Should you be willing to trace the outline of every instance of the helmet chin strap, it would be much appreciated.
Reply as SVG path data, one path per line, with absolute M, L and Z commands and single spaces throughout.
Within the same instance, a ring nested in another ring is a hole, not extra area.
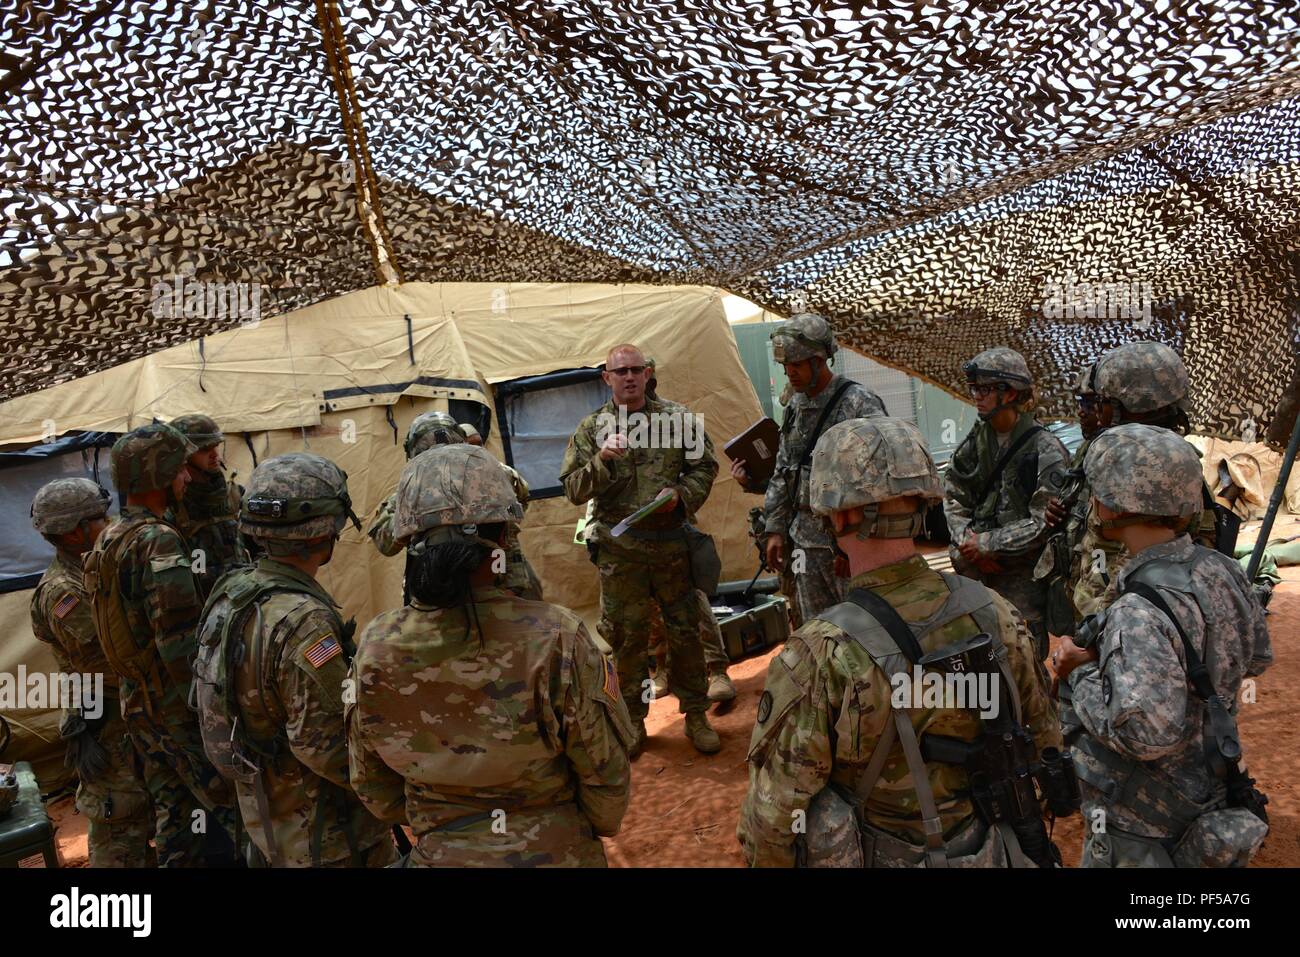
M 880 515 L 877 503 L 863 507 L 863 519 L 857 525 L 844 528 L 840 535 L 856 531 L 855 536 L 858 540 L 865 542 L 872 538 L 907 539 L 914 539 L 923 531 L 924 521 L 924 511 Z M 826 522 L 831 531 L 832 542 L 836 554 L 845 557 L 836 540 L 838 536 L 827 517 Z

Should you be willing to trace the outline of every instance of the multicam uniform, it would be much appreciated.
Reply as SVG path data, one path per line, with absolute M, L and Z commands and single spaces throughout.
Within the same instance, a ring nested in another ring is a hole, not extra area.
M 869 839 L 866 866 L 917 866 L 925 859 L 923 815 L 908 762 L 894 738 L 890 680 L 864 645 L 833 621 L 815 618 L 804 623 L 770 665 L 749 750 L 750 780 L 737 833 L 747 858 L 753 866 L 794 866 L 798 857 L 799 819 L 808 821 L 812 802 L 829 785 L 845 795 L 861 794 L 866 775 L 878 774 L 861 811 L 860 825 Z M 1020 703 L 1021 718 L 1039 749 L 1061 743 L 1056 718 L 1026 625 L 1006 600 L 974 583 L 933 571 L 920 555 L 855 575 L 848 587 L 867 589 L 886 601 L 913 628 L 925 653 L 985 631 L 999 642 Z M 915 426 L 898 419 L 876 418 L 837 425 L 820 440 L 812 469 L 814 507 L 822 514 L 911 495 L 933 502 L 942 494 L 933 463 Z M 927 763 L 927 778 L 936 804 L 950 866 L 997 866 L 1006 860 L 1001 838 L 975 817 L 966 770 L 949 764 Z M 981 733 L 981 722 L 972 710 L 928 707 L 908 710 L 916 736 L 939 734 L 971 742 Z M 910 528 L 881 529 L 877 515 L 863 516 L 873 534 L 901 538 L 919 533 L 918 512 Z M 836 618 L 836 607 L 823 611 L 827 619 Z M 871 760 L 882 744 L 890 750 Z
M 243 648 L 233 655 L 233 696 L 212 707 L 208 696 L 200 693 L 200 714 L 210 729 L 231 719 L 232 732 L 260 768 L 258 775 L 236 778 L 236 792 L 250 838 L 273 867 L 384 866 L 396 857 L 386 826 L 367 812 L 349 787 L 343 688 L 352 652 L 352 623 L 345 625 L 332 598 L 315 579 L 277 557 L 339 532 L 348 508 L 346 475 L 327 459 L 308 453 L 292 453 L 266 460 L 253 471 L 249 485 L 250 509 L 262 502 L 281 504 L 284 514 L 292 514 L 296 502 L 311 501 L 314 518 L 294 523 L 257 524 L 258 514 L 245 510 L 244 530 L 266 550 L 254 567 L 238 571 L 221 581 L 204 611 L 195 680 L 218 683 L 219 671 L 210 664 L 235 650 L 226 643 L 238 642 Z M 322 514 L 322 503 L 336 499 L 335 514 Z
M 108 769 L 92 780 L 82 779 L 77 791 L 76 806 L 89 822 L 88 846 L 90 867 L 153 867 L 154 859 L 149 843 L 154 831 L 152 801 L 136 765 L 136 760 L 120 711 L 117 676 L 111 672 L 100 647 L 83 582 L 81 557 L 59 550 L 31 597 L 31 617 L 34 637 L 49 644 L 63 674 L 103 675 L 105 694 L 102 716 L 98 720 L 86 719 L 91 732 L 107 753 Z
M 1230 808 L 1223 778 L 1212 770 L 1206 756 L 1214 750 L 1206 704 L 1190 688 L 1187 656 L 1175 622 L 1146 596 L 1128 590 L 1141 581 L 1161 597 L 1207 668 L 1214 688 L 1235 715 L 1242 680 L 1268 668 L 1273 656 L 1263 614 L 1237 562 L 1195 544 L 1185 534 L 1134 554 L 1117 578 L 1121 596 L 1095 620 L 1098 659 L 1070 670 L 1062 690 L 1062 725 L 1073 751 L 1088 828 L 1082 863 L 1084 867 L 1207 866 L 1244 865 L 1265 835 L 1268 826 L 1244 808 Z M 1095 440 L 1086 463 L 1099 499 L 1116 511 L 1150 515 L 1194 515 L 1200 504 L 1200 467 L 1193 449 L 1169 430 L 1133 424 L 1110 428 Z
M 701 456 L 690 460 L 682 448 L 634 448 L 607 463 L 599 457 L 601 423 L 619 412 L 612 399 L 580 423 L 569 443 L 561 468 L 561 480 L 570 503 L 581 505 L 595 498 L 593 522 L 588 525 L 587 542 L 596 544 L 601 590 L 602 622 L 610 631 L 602 635 L 614 650 L 624 702 L 634 722 L 642 721 L 649 710 L 644 690 L 648 681 L 647 648 L 652 603 L 658 605 L 665 621 L 669 650 L 669 685 L 683 713 L 703 713 L 709 706 L 699 627 L 700 608 L 695 597 L 682 523 L 696 513 L 710 494 L 718 466 L 706 436 Z M 680 502 L 670 514 L 653 513 L 615 540 L 608 529 L 651 501 L 666 486 L 677 490 Z M 650 415 L 670 413 L 672 408 L 648 397 L 641 412 Z M 631 424 L 640 413 L 628 415 Z
M 467 605 L 437 609 L 418 600 L 377 617 L 362 631 L 351 673 L 356 698 L 347 715 L 352 786 L 375 815 L 394 824 L 409 822 L 416 839 L 409 863 L 416 866 L 604 866 L 605 860 L 599 837 L 616 834 L 628 803 L 630 775 L 627 751 L 636 738 L 613 669 L 596 648 L 578 617 L 558 606 L 525 600 L 496 587 L 474 587 Z M 425 548 L 436 535 L 483 544 L 470 530 L 518 516 L 518 504 L 497 462 L 481 449 L 456 445 L 421 455 L 408 464 L 399 487 L 395 529 L 403 541 L 418 537 Z

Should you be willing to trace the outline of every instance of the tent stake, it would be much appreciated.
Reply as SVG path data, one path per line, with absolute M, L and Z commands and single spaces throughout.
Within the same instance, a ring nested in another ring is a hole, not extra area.
M 1300 416 L 1298 416 L 1293 427 L 1288 447 L 1281 466 L 1281 470 L 1270 499 L 1251 557 L 1247 572 L 1247 580 L 1253 582 L 1260 566 L 1268 538 L 1284 495 L 1286 486 L 1300 446 Z

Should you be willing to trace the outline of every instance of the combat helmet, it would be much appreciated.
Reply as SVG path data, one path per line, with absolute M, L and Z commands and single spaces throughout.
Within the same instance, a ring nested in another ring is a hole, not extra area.
M 1105 399 L 1118 403 L 1127 412 L 1145 414 L 1173 406 L 1181 409 L 1189 387 L 1188 374 L 1184 362 L 1173 349 L 1163 343 L 1149 341 L 1124 344 L 1109 351 L 1097 361 L 1095 384 L 1096 392 Z
M 360 530 L 360 523 L 352 510 L 345 472 L 327 458 L 309 452 L 291 452 L 263 461 L 251 473 L 242 502 L 240 524 L 242 532 L 268 545 L 277 542 L 300 542 L 338 535 L 349 519 Z M 270 547 L 273 554 L 286 551 Z
M 112 447 L 110 457 L 113 485 L 124 495 L 145 492 L 167 488 L 186 464 L 187 459 L 198 450 L 180 431 L 165 423 L 153 423 L 136 429 L 120 437 Z
M 51 481 L 40 488 L 33 499 L 30 512 L 34 529 L 45 536 L 56 536 L 71 532 L 84 520 L 100 518 L 106 516 L 111 500 L 109 493 L 96 482 L 85 478 L 64 478 Z
M 486 450 L 466 443 L 436 446 L 408 461 L 399 480 L 393 526 L 394 538 L 405 543 L 422 535 L 426 541 L 478 540 L 477 526 L 498 523 L 517 523 L 523 519 L 523 510 L 515 494 L 510 476 Z
M 792 316 L 781 328 L 770 335 L 773 345 L 774 358 L 781 363 L 799 362 L 818 356 L 828 359 L 836 353 L 837 345 L 830 322 L 823 316 L 813 313 L 799 313 Z
M 444 411 L 431 411 L 419 415 L 412 422 L 408 430 L 404 446 L 408 460 L 413 459 L 421 453 L 438 444 L 451 444 L 465 442 L 465 437 L 454 417 Z
M 910 421 L 889 417 L 871 417 L 844 421 L 828 429 L 818 441 L 812 459 L 810 479 L 810 507 L 821 516 L 858 507 L 864 508 L 864 517 L 857 534 L 862 540 L 871 537 L 916 537 L 924 521 L 924 510 L 902 515 L 878 515 L 878 503 L 906 496 L 916 496 L 928 503 L 942 501 L 944 493 L 935 465 L 920 431 Z
M 173 428 L 185 435 L 194 446 L 197 451 L 203 451 L 224 442 L 224 435 L 214 419 L 204 414 L 195 413 L 178 417 L 170 423 Z
M 981 352 L 962 366 L 962 371 L 970 384 L 995 384 L 1001 382 L 1019 390 L 1029 389 L 1033 383 L 1033 377 L 1024 358 L 1019 352 L 1004 346 L 997 346 Z
M 1096 395 L 1096 379 L 1097 361 L 1083 364 L 1074 388 L 1075 395 L 1080 397 Z
M 1094 439 L 1086 455 L 1084 467 L 1094 497 L 1111 510 L 1136 516 L 1175 517 L 1187 518 L 1198 514 L 1203 508 L 1201 462 L 1196 450 L 1178 434 L 1168 429 L 1137 423 L 1125 423 L 1107 429 Z M 1103 523 L 1103 527 L 1118 527 L 1135 521 L 1121 519 Z

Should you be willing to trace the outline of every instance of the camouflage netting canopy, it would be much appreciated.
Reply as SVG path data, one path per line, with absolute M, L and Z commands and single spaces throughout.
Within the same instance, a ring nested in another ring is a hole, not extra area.
M 166 0 L 0 0 L 0 398 L 16 396 L 240 323 L 242 314 L 210 291 L 215 286 L 269 316 L 371 284 L 406 280 L 694 283 L 721 286 L 781 313 L 809 307 L 831 315 L 845 344 L 958 391 L 960 361 L 995 343 L 1021 349 L 1039 378 L 1049 414 L 1072 415 L 1070 384 L 1082 363 L 1121 341 L 1157 337 L 1183 353 L 1194 378 L 1191 417 L 1198 430 L 1236 436 L 1265 428 L 1296 363 L 1300 206 L 1300 9 L 1294 0 L 890 0 L 854 4 L 784 0 L 331 0 L 249 3 Z M 167 309 L 165 293 L 209 289 Z

